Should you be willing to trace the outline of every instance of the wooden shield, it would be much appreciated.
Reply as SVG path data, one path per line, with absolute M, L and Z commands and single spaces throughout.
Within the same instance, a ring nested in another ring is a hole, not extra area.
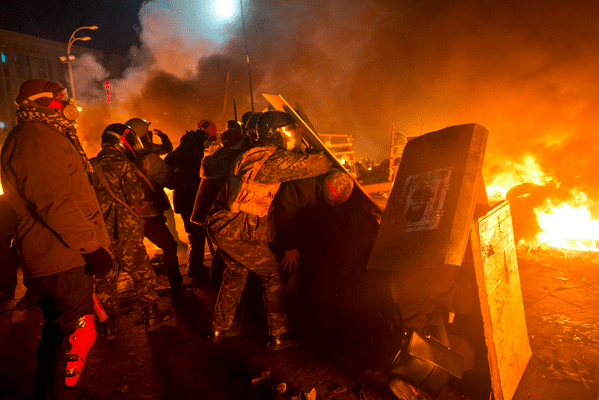
M 473 224 L 471 239 L 477 283 L 483 321 L 485 341 L 487 348 L 494 400 L 511 400 L 531 357 L 531 350 L 528 336 L 524 310 L 509 201 L 507 199 Z
M 488 134 L 485 128 L 476 124 L 466 124 L 446 128 L 420 136 L 407 143 L 380 226 L 367 268 L 377 270 L 394 270 L 406 267 L 425 267 L 443 264 L 461 265 L 472 221 Z

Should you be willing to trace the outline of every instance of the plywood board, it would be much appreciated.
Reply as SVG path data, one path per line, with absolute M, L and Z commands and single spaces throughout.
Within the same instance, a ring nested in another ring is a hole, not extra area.
M 524 310 L 509 202 L 504 201 L 473 224 L 471 238 L 475 269 L 489 363 L 493 392 L 495 400 L 508 400 L 512 399 L 532 354 L 528 336 Z
M 408 267 L 427 267 L 443 264 L 461 265 L 464 254 L 473 217 L 488 133 L 484 127 L 476 124 L 466 124 L 446 128 L 417 137 L 407 143 L 391 193 L 381 221 L 380 227 L 367 268 L 378 270 L 395 270 Z

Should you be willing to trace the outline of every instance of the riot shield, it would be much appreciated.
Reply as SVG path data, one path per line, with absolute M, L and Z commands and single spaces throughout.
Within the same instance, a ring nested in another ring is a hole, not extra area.
M 484 127 L 476 124 L 466 124 L 450 127 L 423 135 L 412 140 L 405 147 L 398 173 L 385 210 L 367 268 L 375 270 L 395 270 L 406 267 L 428 267 L 444 264 L 461 265 L 467 243 L 475 207 L 478 187 L 482 180 L 481 172 L 488 133 Z

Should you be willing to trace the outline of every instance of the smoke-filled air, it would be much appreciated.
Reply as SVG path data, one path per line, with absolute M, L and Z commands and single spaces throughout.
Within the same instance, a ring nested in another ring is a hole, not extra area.
M 120 78 L 109 77 L 105 69 L 89 58 L 76 63 L 76 86 L 90 88 L 78 96 L 85 110 L 80 118 L 80 129 L 89 147 L 98 146 L 100 133 L 105 125 L 138 116 L 152 122 L 152 127 L 165 131 L 175 142 L 201 119 L 213 119 L 221 130 L 224 121 L 234 119 L 234 100 L 238 119 L 251 108 L 246 49 L 249 56 L 255 109 L 260 112 L 268 105 L 261 93 L 280 93 L 289 103 L 301 105 L 319 133 L 349 133 L 354 137 L 356 158 L 371 158 L 378 162 L 388 158 L 392 124 L 405 136 L 416 136 L 452 125 L 476 122 L 490 130 L 483 174 L 487 183 L 506 173 L 515 173 L 531 162 L 540 173 L 553 177 L 564 187 L 582 187 L 591 195 L 599 187 L 597 126 L 599 103 L 599 3 L 586 1 L 539 1 L 419 0 L 321 1 L 261 0 L 243 1 L 243 22 L 238 0 L 184 1 L 146 1 L 139 11 L 139 35 L 142 46 L 129 49 L 131 65 Z M 109 80 L 110 106 L 107 101 L 105 81 Z

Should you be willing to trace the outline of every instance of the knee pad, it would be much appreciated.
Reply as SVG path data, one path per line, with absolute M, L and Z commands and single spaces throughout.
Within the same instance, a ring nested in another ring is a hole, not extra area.
M 81 317 L 78 321 L 77 329 L 68 337 L 71 348 L 66 354 L 67 362 L 66 367 L 65 382 L 66 386 L 72 386 L 76 385 L 82 371 L 89 350 L 95 341 L 97 334 L 95 328 L 94 314 L 89 314 Z

